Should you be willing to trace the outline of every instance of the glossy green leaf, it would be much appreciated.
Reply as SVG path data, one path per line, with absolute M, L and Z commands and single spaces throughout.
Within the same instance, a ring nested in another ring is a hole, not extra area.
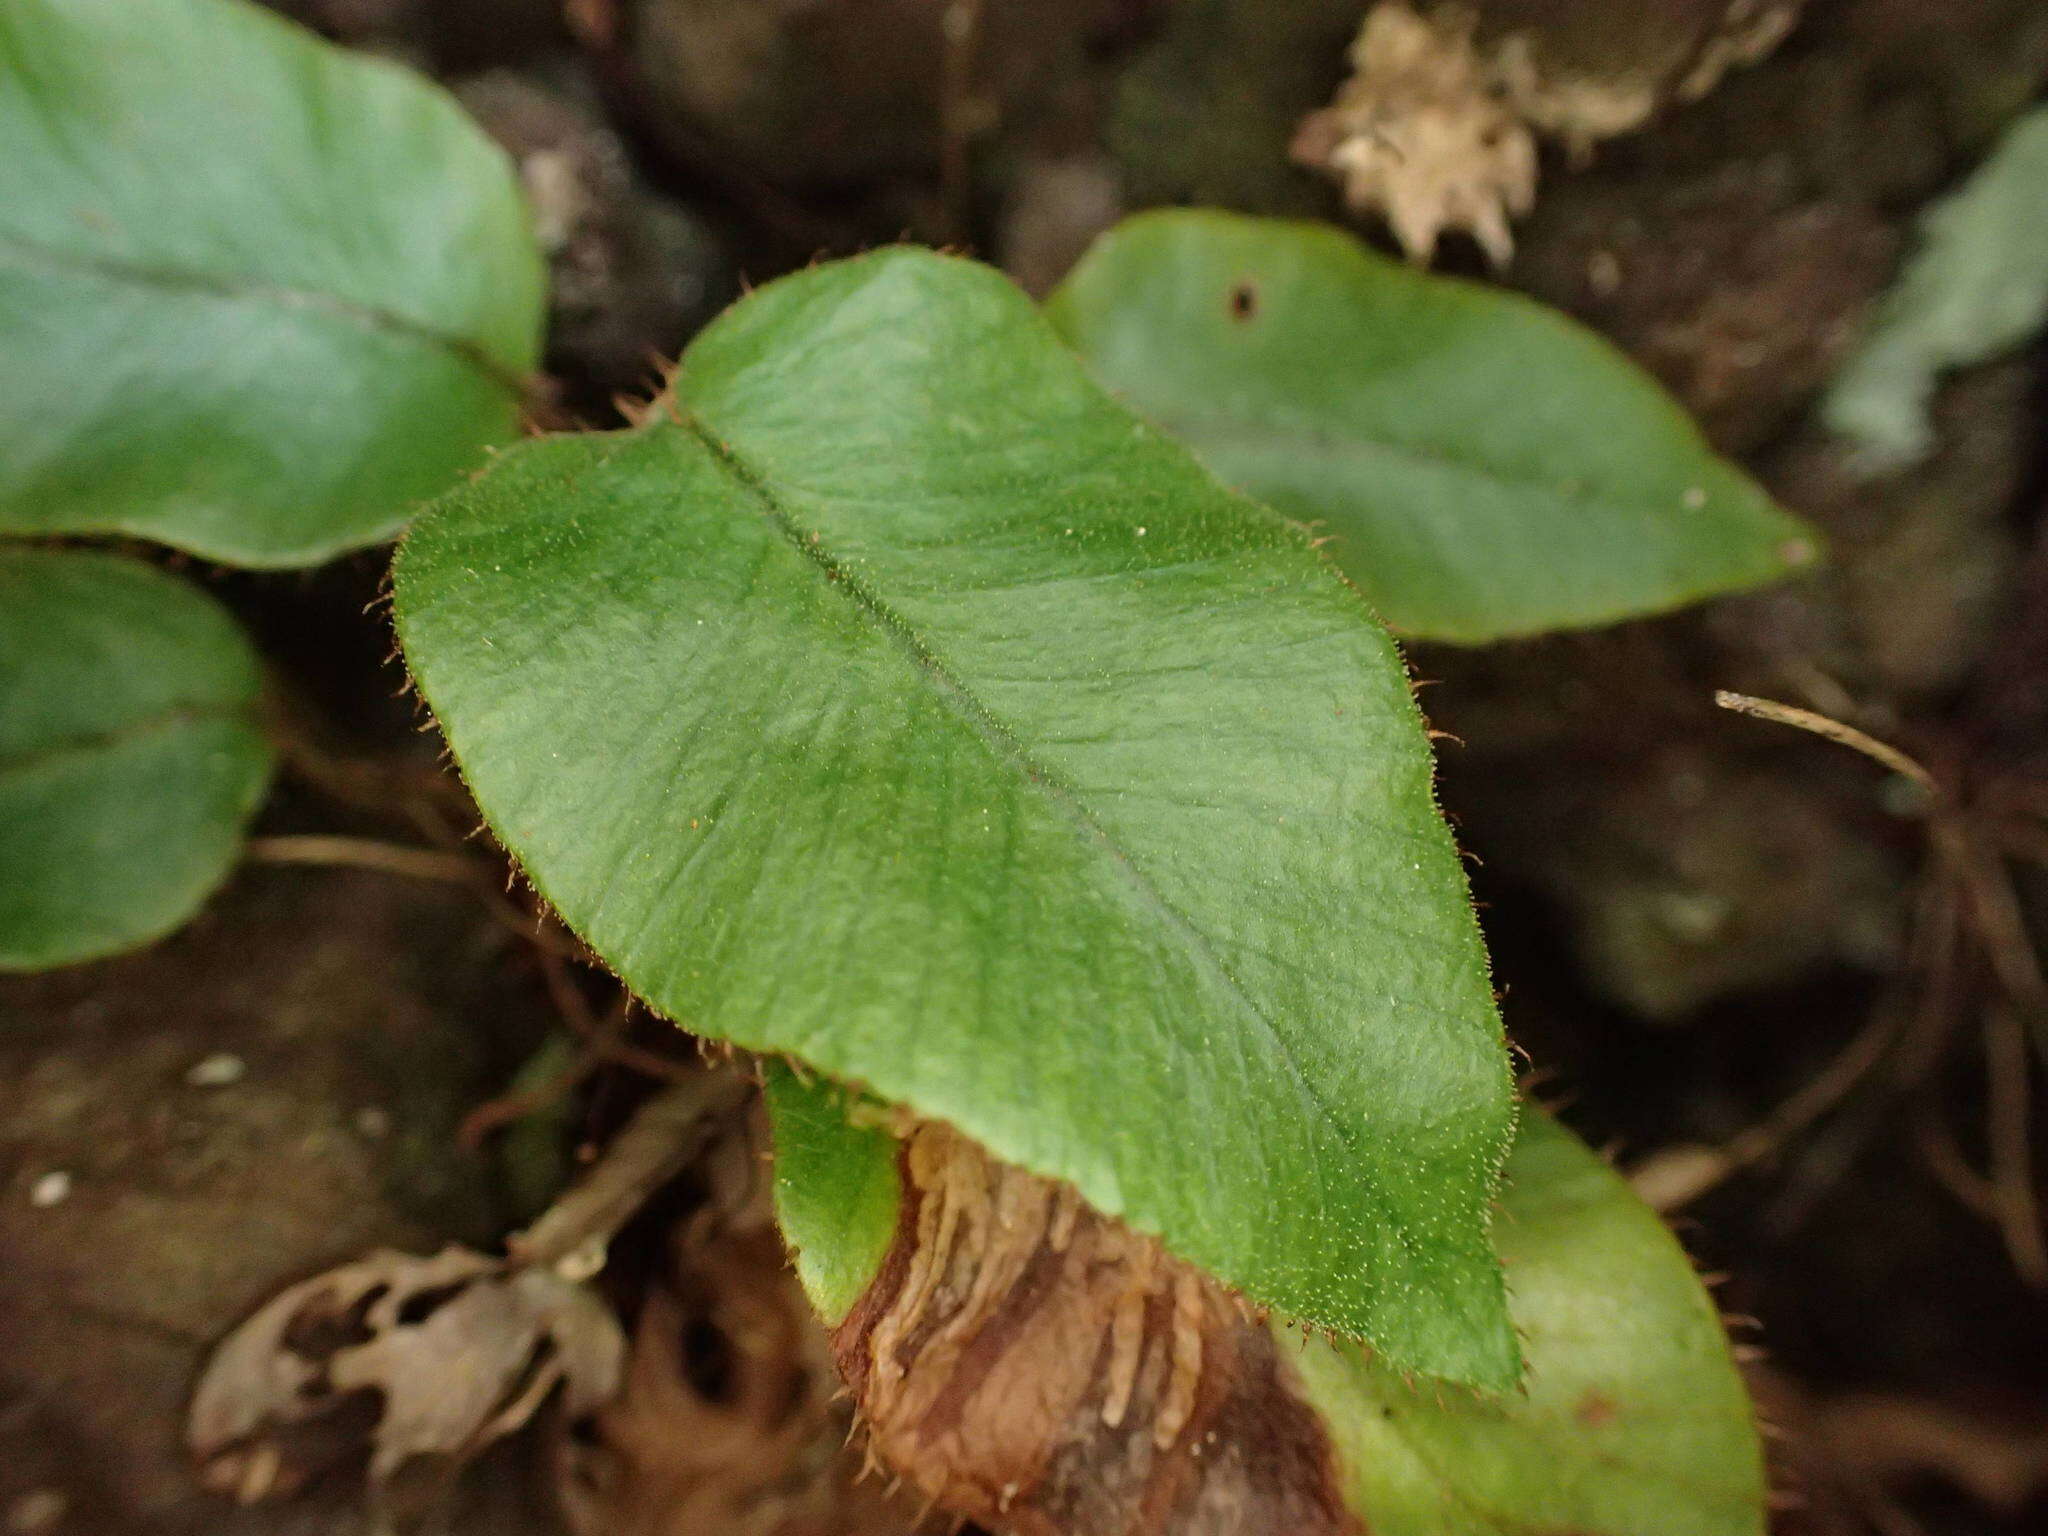
M 523 445 L 439 505 L 401 545 L 394 582 L 404 652 L 491 824 L 545 895 L 646 1000 L 694 1030 L 793 1056 L 962 1129 L 1011 1162 L 1060 1178 L 1269 1305 L 1371 1341 L 1414 1370 L 1500 1386 L 1517 1362 L 1485 1227 L 1513 1112 L 1506 1060 L 1462 872 L 1431 797 L 1431 760 L 1399 656 L 1368 610 L 1291 525 L 1235 495 L 1099 391 L 1024 298 L 993 271 L 926 252 L 895 250 L 785 278 L 739 304 L 691 347 L 669 410 L 631 433 Z
M 2024 343 L 2048 320 L 2048 113 L 2045 107 L 2021 117 L 1959 191 L 1933 205 L 1921 220 L 1919 247 L 1880 308 L 1868 335 L 1831 385 L 1821 407 L 1826 424 L 1852 441 L 1863 465 L 1873 471 L 1898 471 L 1926 456 L 1935 441 L 1927 410 L 1942 371 L 1989 360 Z
M 230 867 L 268 778 L 273 755 L 258 720 L 260 681 L 255 654 L 233 619 L 211 598 L 150 566 L 110 554 L 0 546 L 0 970 L 34 969 L 107 955 L 157 938 L 186 920 Z
M 804 1078 L 780 1062 L 766 1065 L 764 1088 L 772 1124 L 776 1213 L 806 1295 L 828 1325 L 836 1325 L 852 1309 L 877 1272 L 894 1237 L 901 1200 L 897 1138 L 878 1124 L 854 1124 L 857 1106 L 848 1091 L 831 1082 Z
M 536 363 L 543 272 L 509 162 L 438 88 L 392 63 L 349 54 L 242 0 L 8 0 L 0 9 L 0 425 L 0 530 L 126 533 L 149 537 L 222 560 L 262 567 L 306 563 L 392 534 L 415 504 L 443 490 L 516 428 L 523 380 Z
M 1355 1348 L 1276 1330 L 1339 1447 L 1353 1502 L 1374 1536 L 1520 1536 L 1561 1531 L 1583 1536 L 1759 1536 L 1765 1525 L 1764 1470 L 1753 1414 L 1716 1311 L 1675 1238 L 1614 1172 L 1547 1115 L 1527 1112 L 1507 1173 L 1496 1241 L 1508 1275 L 1511 1311 L 1529 1362 L 1524 1394 L 1493 1401 L 1411 1384 Z
M 1489 287 L 1423 274 L 1325 226 L 1198 210 L 1139 215 L 1101 239 L 1049 303 L 1048 314 L 1103 382 L 1138 411 L 1187 443 L 1225 480 L 1329 536 L 1336 559 L 1398 631 L 1465 643 L 1617 620 L 1779 578 L 1814 559 L 1816 537 L 1707 446 L 1695 427 L 1662 390 L 1600 338 L 1530 301 Z

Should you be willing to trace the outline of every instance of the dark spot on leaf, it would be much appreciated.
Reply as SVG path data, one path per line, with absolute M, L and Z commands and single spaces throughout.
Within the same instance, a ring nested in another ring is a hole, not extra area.
M 1256 317 L 1259 305 L 1259 295 L 1256 285 L 1248 281 L 1240 281 L 1231 288 L 1228 302 L 1229 312 L 1234 321 L 1245 322 Z
M 1612 1422 L 1618 1413 L 1617 1405 L 1608 1397 L 1596 1390 L 1589 1390 L 1580 1401 L 1575 1411 L 1577 1419 L 1589 1429 L 1601 1428 Z

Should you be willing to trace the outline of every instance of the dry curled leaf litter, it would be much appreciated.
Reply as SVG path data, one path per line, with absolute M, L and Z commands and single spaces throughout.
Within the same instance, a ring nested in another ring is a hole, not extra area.
M 640 1108 L 581 1182 L 508 1243 L 511 1257 L 497 1260 L 453 1244 L 429 1259 L 381 1250 L 287 1289 L 254 1314 L 217 1349 L 200 1380 L 188 1419 L 187 1442 L 208 1484 L 245 1502 L 292 1492 L 321 1471 L 367 1452 L 373 1497 L 419 1457 L 443 1458 L 456 1469 L 493 1441 L 522 1427 L 560 1386 L 568 1415 L 586 1414 L 618 1390 L 627 1348 L 617 1320 L 601 1298 L 577 1282 L 602 1270 L 608 1243 L 619 1227 L 704 1147 L 751 1091 L 739 1072 L 704 1070 L 672 1084 Z
M 281 1292 L 222 1343 L 199 1382 L 188 1421 L 187 1442 L 210 1486 L 246 1502 L 292 1491 L 320 1472 L 368 1449 L 373 1485 L 386 1484 L 417 1457 L 442 1457 L 459 1464 L 527 1421 L 559 1384 L 569 1413 L 588 1411 L 616 1390 L 625 1346 L 611 1313 L 593 1293 L 546 1270 L 510 1270 L 501 1262 L 452 1244 L 429 1259 L 381 1250 Z
M 915 1504 L 891 1503 L 880 1479 L 858 1477 L 863 1460 L 848 1440 L 853 1414 L 835 1372 L 825 1337 L 793 1275 L 768 1202 L 762 1137 L 736 1126 L 694 1169 L 705 1188 L 704 1204 L 668 1227 L 633 1320 L 622 1389 L 585 1421 L 560 1420 L 549 1451 L 562 1513 L 573 1536 L 901 1536 L 917 1528 Z

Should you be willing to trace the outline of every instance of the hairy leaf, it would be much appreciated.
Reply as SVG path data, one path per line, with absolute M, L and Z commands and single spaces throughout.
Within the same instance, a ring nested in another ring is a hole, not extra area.
M 1822 407 L 1827 424 L 1853 441 L 1864 464 L 1873 471 L 1901 469 L 1924 457 L 1934 444 L 1926 409 L 1942 371 L 1988 360 L 2021 344 L 2048 322 L 2048 221 L 2041 212 L 2048 197 L 2048 107 L 2022 117 L 1960 190 L 1933 206 L 1922 219 L 1920 246 L 1880 310 L 1870 333 L 1831 385 Z
M 0 11 L 0 398 L 0 530 L 136 533 L 222 560 L 262 567 L 306 563 L 391 534 L 416 503 L 444 489 L 515 428 L 523 382 L 536 360 L 543 272 L 508 161 L 438 88 L 391 63 L 350 55 L 243 0 L 10 0 Z
M 154 568 L 107 553 L 0 547 L 0 970 L 41 968 L 107 955 L 157 938 L 188 918 L 228 869 L 269 776 L 272 753 L 257 719 L 260 680 L 255 656 L 233 619 L 208 597 Z
M 985 267 L 895 249 L 783 279 L 741 303 L 692 346 L 667 413 L 632 433 L 527 444 L 441 503 L 402 545 L 395 572 L 398 626 L 409 662 L 490 822 L 542 891 L 643 998 L 693 1029 L 804 1060 L 962 1130 L 1022 1167 L 1059 1178 L 1264 1302 L 1373 1343 L 1409 1368 L 1499 1387 L 1517 1365 L 1486 1234 L 1488 1197 L 1513 1117 L 1505 1055 L 1461 870 L 1431 799 L 1431 761 L 1401 663 L 1384 632 L 1293 526 L 1219 487 L 1187 454 L 1108 401 L 1017 291 Z
M 1134 217 L 1099 241 L 1050 302 L 1049 315 L 1102 381 L 1134 408 L 1189 444 L 1223 479 L 1328 535 L 1338 562 L 1398 631 L 1467 643 L 1620 619 L 1776 579 L 1813 559 L 1815 536 L 1708 448 L 1695 427 L 1663 391 L 1597 336 L 1517 295 L 1414 271 L 1325 226 L 1180 210 Z
M 1527 1112 L 1507 1172 L 1496 1241 L 1508 1275 L 1510 1308 L 1529 1363 L 1523 1394 L 1492 1402 L 1413 1383 L 1354 1347 L 1282 1332 L 1284 1346 L 1335 1437 L 1348 1470 L 1352 1501 L 1375 1536 L 1517 1536 L 1552 1531 L 1598 1536 L 1760 1536 L 1765 1524 L 1763 1463 L 1753 1415 L 1717 1313 L 1675 1239 L 1618 1175 L 1547 1115 Z

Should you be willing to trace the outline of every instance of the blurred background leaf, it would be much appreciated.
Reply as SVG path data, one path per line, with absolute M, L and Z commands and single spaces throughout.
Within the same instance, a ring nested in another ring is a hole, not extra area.
M 259 722 L 260 675 L 255 654 L 231 616 L 192 586 L 142 563 L 113 554 L 0 546 L 0 969 L 34 969 L 95 958 L 155 940 L 187 919 L 228 870 L 269 777 L 273 754 Z
M 1833 381 L 1822 403 L 1823 420 L 1854 443 L 1861 466 L 1872 471 L 1899 471 L 1925 458 L 1935 443 L 1929 411 L 1938 378 L 1948 370 L 1990 360 L 2023 344 L 2048 318 L 2048 111 L 2038 109 L 2017 119 L 1962 187 L 1921 214 L 1920 245 L 1884 302 L 1860 347 Z
M 513 434 L 539 343 L 543 273 L 509 161 L 440 88 L 392 63 L 343 52 L 243 0 L 12 0 L 0 13 L 0 353 L 0 532 L 117 532 L 141 535 L 224 561 L 254 566 L 302 565 L 392 534 L 413 507 L 480 462 L 484 448 Z
M 1818 537 L 1708 447 L 1695 426 L 1664 392 L 1601 338 L 1515 294 L 1418 272 L 1329 227 L 1202 210 L 1140 214 L 1103 237 L 1050 300 L 1048 314 L 1101 380 L 1132 407 L 1188 444 L 1222 479 L 1330 536 L 1334 557 L 1399 632 L 1466 643 L 1610 622 L 1777 579 L 1813 561 Z

